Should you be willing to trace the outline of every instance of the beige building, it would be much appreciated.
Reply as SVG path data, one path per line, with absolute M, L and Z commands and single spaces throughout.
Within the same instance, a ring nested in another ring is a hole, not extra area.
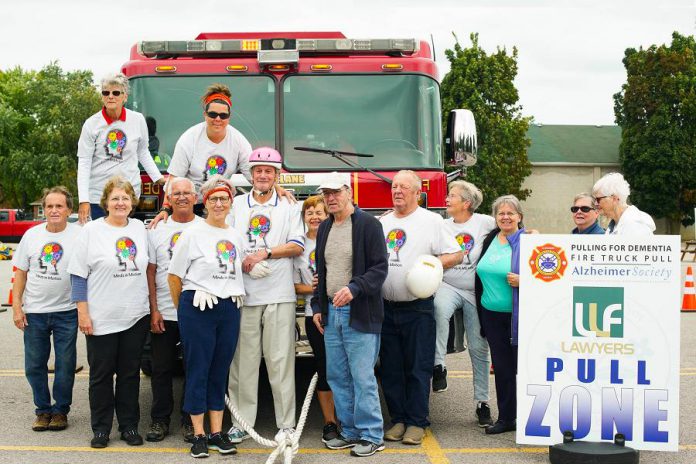
M 545 125 L 538 124 L 530 126 L 528 133 L 531 140 L 528 157 L 532 165 L 532 174 L 523 182 L 523 187 L 533 190 L 530 196 L 523 204 L 525 215 L 525 226 L 537 229 L 543 233 L 568 233 L 575 227 L 569 209 L 576 194 L 582 192 L 590 192 L 594 183 L 605 174 L 611 172 L 620 172 L 619 153 L 619 145 L 621 141 L 621 129 L 617 126 Z M 686 228 L 681 227 L 682 239 L 694 240 L 694 226 Z M 655 219 L 658 234 L 666 234 L 666 223 L 664 219 Z

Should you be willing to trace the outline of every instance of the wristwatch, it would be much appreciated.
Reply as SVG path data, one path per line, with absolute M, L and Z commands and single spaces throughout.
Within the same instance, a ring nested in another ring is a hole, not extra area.
M 266 248 L 265 251 L 267 252 L 267 256 L 266 259 L 270 259 L 272 256 L 272 252 L 271 248 Z
M 163 206 L 160 210 L 160 212 L 165 212 L 170 216 L 172 215 L 173 211 L 174 210 L 170 207 L 172 206 Z

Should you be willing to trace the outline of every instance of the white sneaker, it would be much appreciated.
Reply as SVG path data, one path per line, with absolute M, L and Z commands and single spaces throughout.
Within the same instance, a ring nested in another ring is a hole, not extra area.
M 250 435 L 245 431 L 240 429 L 235 426 L 232 426 L 227 433 L 230 440 L 233 444 L 238 444 L 250 437 Z

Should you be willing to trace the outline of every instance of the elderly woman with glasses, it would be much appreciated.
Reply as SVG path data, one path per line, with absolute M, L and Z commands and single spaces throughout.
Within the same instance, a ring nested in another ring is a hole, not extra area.
M 498 421 L 485 429 L 487 434 L 497 434 L 516 430 L 516 381 L 517 359 L 517 338 L 519 299 L 520 236 L 526 232 L 522 224 L 523 214 L 519 200 L 514 195 L 506 195 L 495 199 L 492 208 L 492 214 L 496 222 L 496 228 L 487 235 L 483 242 L 480 258 L 476 270 L 475 293 L 482 334 L 487 338 L 495 371 L 495 382 L 498 410 Z
M 592 193 L 596 206 L 599 210 L 600 214 L 610 219 L 605 234 L 618 235 L 626 235 L 641 236 L 652 235 L 656 228 L 653 220 L 648 214 L 641 211 L 635 206 L 626 204 L 630 193 L 630 186 L 620 173 L 609 173 L 597 181 L 593 186 Z
M 233 200 L 233 185 L 219 175 L 214 175 L 202 185 L 203 200 L 207 210 L 207 218 L 184 230 L 178 240 L 170 263 L 168 280 L 174 306 L 178 308 L 178 320 L 181 339 L 183 344 L 186 369 L 186 382 L 184 396 L 184 411 L 190 414 L 195 436 L 190 455 L 197 458 L 208 456 L 208 449 L 214 449 L 223 454 L 236 454 L 236 448 L 227 435 L 221 432 L 228 371 L 236 349 L 240 324 L 240 311 L 245 293 L 242 271 L 243 236 L 225 222 Z M 210 425 L 210 435 L 206 437 L 203 424 L 205 411 L 209 413 Z
M 77 305 L 79 330 L 86 335 L 87 357 L 90 366 L 89 379 L 89 399 L 93 437 L 91 445 L 94 449 L 107 447 L 115 409 L 121 439 L 129 445 L 142 445 L 143 441 L 138 432 L 139 414 L 140 359 L 149 324 L 148 288 L 146 273 L 148 262 L 148 242 L 145 226 L 140 220 L 129 218 L 137 200 L 133 186 L 124 178 L 117 176 L 107 181 L 99 204 L 106 213 L 105 217 L 87 223 L 75 241 L 73 254 L 68 266 L 72 284 L 72 299 Z
M 78 213 L 80 222 L 84 224 L 89 218 L 96 219 L 105 216 L 105 211 L 100 205 L 100 199 L 107 180 L 116 175 L 121 175 L 133 186 L 136 202 L 140 195 L 141 183 L 139 162 L 154 182 L 163 183 L 163 177 L 148 151 L 149 136 L 146 121 L 142 114 L 125 108 L 129 90 L 128 79 L 123 73 L 106 76 L 101 82 L 102 109 L 84 122 L 78 144 L 78 164 L 77 177 L 79 204 Z

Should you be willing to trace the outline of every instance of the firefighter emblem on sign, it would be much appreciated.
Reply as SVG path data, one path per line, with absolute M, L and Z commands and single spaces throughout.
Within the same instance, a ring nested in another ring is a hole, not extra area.
M 536 247 L 533 251 L 529 260 L 529 264 L 533 275 L 537 278 L 547 282 L 559 279 L 563 276 L 568 264 L 564 250 L 549 243 Z

